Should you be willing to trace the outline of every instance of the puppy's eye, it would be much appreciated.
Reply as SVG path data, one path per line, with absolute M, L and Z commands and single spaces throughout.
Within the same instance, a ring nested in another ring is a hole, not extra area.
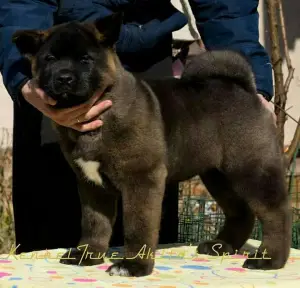
M 49 54 L 47 56 L 46 54 L 45 60 L 47 61 L 51 61 L 55 60 L 55 57 L 53 55 Z
M 81 61 L 80 59 L 81 63 L 85 64 L 90 62 L 92 59 L 89 55 L 83 55 L 85 56 L 81 57 Z

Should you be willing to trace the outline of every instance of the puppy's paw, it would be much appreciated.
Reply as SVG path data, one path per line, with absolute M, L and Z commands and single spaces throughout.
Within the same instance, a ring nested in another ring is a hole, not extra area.
M 267 256 L 260 252 L 259 252 L 255 254 L 254 253 L 249 255 L 247 259 L 243 264 L 243 268 L 257 270 L 275 270 L 283 268 L 285 265 L 286 261 L 279 259 L 272 259 L 272 257 L 268 255 Z
M 121 261 L 116 263 L 109 267 L 106 271 L 111 276 L 116 276 L 135 277 L 139 277 L 146 276 L 152 273 L 153 269 L 154 263 L 150 262 L 151 261 L 141 263 L 141 261 L 125 259 Z
M 89 251 L 82 251 L 78 249 L 74 248 L 71 248 L 73 249 L 67 251 L 62 257 L 60 260 L 61 265 L 62 264 L 70 265 L 87 266 L 98 265 L 104 263 L 104 257 L 105 253 L 103 252 Z
M 199 244 L 197 248 L 197 253 L 200 254 L 205 254 L 215 256 L 221 256 L 225 254 L 226 253 L 230 255 L 235 253 L 231 245 L 221 240 L 209 240 L 211 241 L 206 241 Z

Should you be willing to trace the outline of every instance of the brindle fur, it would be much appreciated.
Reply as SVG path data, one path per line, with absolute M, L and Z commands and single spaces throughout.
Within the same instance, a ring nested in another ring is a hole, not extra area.
M 163 197 L 166 183 L 186 180 L 196 175 L 200 175 L 211 194 L 222 208 L 226 216 L 226 222 L 216 239 L 198 244 L 198 252 L 213 255 L 214 251 L 235 253 L 247 240 L 252 230 L 255 216 L 263 223 L 263 237 L 258 256 L 266 250 L 268 259 L 247 259 L 242 267 L 253 269 L 278 269 L 284 267 L 288 257 L 291 238 L 291 219 L 287 193 L 285 185 L 283 156 L 276 139 L 276 130 L 271 116 L 261 104 L 256 94 L 251 68 L 244 58 L 236 53 L 228 51 L 206 52 L 194 58 L 186 68 L 181 79 L 141 79 L 123 69 L 111 45 L 103 44 L 102 38 L 114 42 L 117 38 L 117 31 L 109 31 L 110 27 L 116 27 L 116 16 L 95 23 L 99 33 L 93 37 L 98 43 L 98 48 L 105 57 L 96 61 L 93 68 L 98 73 L 102 89 L 108 87 L 101 99 L 112 99 L 113 106 L 101 116 L 105 124 L 96 131 L 84 133 L 56 125 L 64 155 L 76 174 L 82 206 L 82 236 L 79 245 L 87 245 L 94 258 L 107 251 L 116 215 L 116 205 L 118 197 L 122 196 L 123 206 L 125 259 L 115 263 L 107 270 L 111 275 L 132 276 L 142 276 L 151 274 L 154 264 L 151 254 L 143 258 L 136 256 L 146 244 L 146 253 L 155 251 L 158 240 Z M 52 41 L 51 36 L 64 32 L 77 33 L 78 39 L 88 33 L 85 24 L 71 23 L 47 31 L 48 39 L 44 41 L 43 51 L 50 51 L 54 46 L 58 52 L 67 49 Z M 102 176 L 103 185 L 99 186 L 87 181 L 74 161 L 79 158 L 100 162 L 99 172 Z M 82 249 L 72 249 L 71 256 L 75 258 L 60 261 L 66 264 L 94 265 L 102 263 L 102 259 L 82 258 Z M 41 61 L 42 54 L 32 53 L 36 75 L 43 76 Z M 22 54 L 28 53 L 21 34 L 14 39 Z M 86 101 L 96 90 L 90 87 L 85 99 Z M 76 99 L 70 98 L 68 106 L 73 106 Z M 88 51 L 92 48 L 90 42 L 83 47 Z M 78 63 L 71 56 L 70 63 Z M 222 247 L 213 245 L 221 243 Z

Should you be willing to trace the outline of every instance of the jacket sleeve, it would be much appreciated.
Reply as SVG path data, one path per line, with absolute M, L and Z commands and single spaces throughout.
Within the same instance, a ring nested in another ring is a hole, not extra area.
M 2 74 L 4 85 L 14 101 L 20 96 L 20 89 L 27 80 L 31 78 L 31 71 L 28 63 L 20 54 L 11 40 L 13 33 L 20 29 L 47 29 L 55 24 L 61 23 L 74 20 L 81 21 L 92 21 L 109 15 L 114 12 L 123 10 L 129 5 L 135 3 L 135 0 L 106 0 L 87 2 L 75 0 L 65 0 L 63 8 L 58 10 L 57 0 L 16 0 L 12 1 L 6 0 L 0 0 L 0 70 Z M 187 23 L 186 17 L 171 5 L 168 5 L 165 15 L 157 19 L 153 19 L 142 25 L 134 23 L 127 23 L 122 26 L 119 40 L 116 46 L 118 53 L 125 55 L 149 51 L 167 36 Z M 54 21 L 54 14 L 56 17 Z
M 215 49 L 228 49 L 235 50 L 245 55 L 249 62 L 251 63 L 256 80 L 257 90 L 268 100 L 272 100 L 273 92 L 272 66 L 268 55 L 265 49 L 259 42 L 259 23 L 257 7 L 259 0 L 249 0 L 245 1 L 237 0 L 189 0 L 196 22 L 197 27 L 205 45 L 208 50 Z
M 21 85 L 29 79 L 31 75 L 30 68 L 28 64 L 17 50 L 16 46 L 12 42 L 12 36 L 15 31 L 22 29 L 47 29 L 53 25 L 53 16 L 57 9 L 57 4 L 55 0 L 39 1 L 34 1 L 26 0 L 18 1 L 0 0 L 0 15 L 0 69 L 3 79 L 4 85 L 14 101 L 18 98 Z
M 75 20 L 80 21 L 94 21 L 116 12 L 122 11 L 126 15 L 121 29 L 119 39 L 116 45 L 118 54 L 124 54 L 141 53 L 151 49 L 168 36 L 171 36 L 173 31 L 179 30 L 187 23 L 187 19 L 185 15 L 179 11 L 171 4 L 170 0 L 165 1 L 155 0 L 109 0 L 87 1 L 86 2 L 75 0 L 64 0 L 64 11 L 60 11 L 59 15 L 58 22 L 62 23 Z

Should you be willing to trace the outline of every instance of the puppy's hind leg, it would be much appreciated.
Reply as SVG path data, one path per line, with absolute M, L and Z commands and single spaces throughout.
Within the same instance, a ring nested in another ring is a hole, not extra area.
M 291 215 L 289 206 L 288 195 L 286 188 L 283 165 L 275 155 L 272 160 L 266 160 L 265 158 L 263 162 L 247 164 L 241 169 L 231 174 L 233 184 L 236 192 L 247 201 L 251 209 L 261 222 L 263 229 L 263 240 L 256 254 L 250 255 L 243 265 L 244 268 L 266 270 L 283 268 L 288 258 L 291 244 L 291 232 L 292 228 L 291 221 Z
M 87 266 L 101 264 L 104 262 L 104 258 L 107 251 L 112 233 L 113 226 L 116 218 L 117 204 L 117 193 L 113 187 L 109 185 L 105 189 L 92 183 L 87 182 L 83 179 L 79 179 L 78 182 L 82 211 L 81 237 L 80 242 L 76 248 L 72 248 L 64 254 L 59 263 L 74 265 Z
M 203 182 L 214 199 L 222 209 L 225 215 L 225 222 L 224 226 L 214 240 L 206 241 L 199 244 L 197 251 L 200 254 L 207 254 L 215 256 L 221 256 L 225 253 L 232 254 L 236 253 L 245 243 L 252 231 L 254 224 L 254 215 L 245 201 L 234 192 L 228 180 L 222 173 L 215 169 L 209 171 L 204 174 L 200 175 Z

